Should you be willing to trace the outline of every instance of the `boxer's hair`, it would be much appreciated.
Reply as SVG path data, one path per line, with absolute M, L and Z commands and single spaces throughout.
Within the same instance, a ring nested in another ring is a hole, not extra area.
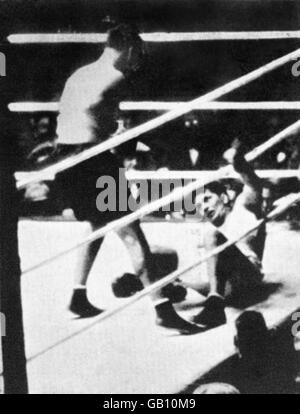
M 227 194 L 227 189 L 225 185 L 220 181 L 214 181 L 210 183 L 206 185 L 205 184 L 204 190 L 207 190 L 218 195 L 219 196 L 223 194 Z
M 113 28 L 108 31 L 108 36 L 106 46 L 112 48 L 121 52 L 133 46 L 140 46 L 141 48 L 143 42 L 136 27 L 137 26 L 126 24 L 121 24 Z

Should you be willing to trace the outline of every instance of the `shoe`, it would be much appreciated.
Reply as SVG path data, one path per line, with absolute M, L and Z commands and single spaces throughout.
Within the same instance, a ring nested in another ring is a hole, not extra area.
M 104 311 L 102 310 L 97 308 L 90 303 L 87 297 L 86 289 L 75 289 L 69 306 L 69 310 L 80 318 L 89 318 L 94 317 L 102 313 Z
M 155 308 L 157 314 L 156 323 L 159 327 L 163 329 L 164 333 L 176 334 L 181 335 L 190 335 L 197 334 L 203 331 L 203 328 L 187 321 L 180 317 L 175 311 L 171 303 L 169 301 L 158 305 Z
M 223 298 L 216 296 L 209 296 L 204 305 L 204 309 L 198 314 L 192 318 L 192 321 L 197 324 L 204 326 L 207 329 L 215 328 L 222 325 L 226 324 L 225 304 L 225 300 Z

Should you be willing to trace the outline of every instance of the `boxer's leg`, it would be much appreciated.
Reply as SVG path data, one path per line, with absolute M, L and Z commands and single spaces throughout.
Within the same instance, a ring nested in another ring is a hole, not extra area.
M 97 212 L 95 200 L 97 195 L 96 192 L 97 169 L 94 164 L 96 160 L 92 159 L 61 173 L 57 174 L 56 183 L 66 200 L 66 205 L 73 209 L 75 217 L 80 221 L 90 222 L 89 226 L 86 230 L 85 237 L 98 229 L 103 225 L 103 221 L 100 221 L 101 215 Z M 72 312 L 80 317 L 92 317 L 97 315 L 103 311 L 98 309 L 91 304 L 88 299 L 86 286 L 90 271 L 104 239 L 100 239 L 78 249 L 77 260 L 75 271 L 73 292 L 69 308 Z M 61 145 L 59 149 L 60 155 L 67 156 L 77 154 L 89 146 L 67 145 Z
M 129 226 L 125 227 L 117 232 L 125 244 L 130 254 L 136 274 L 140 276 L 144 286 L 148 286 L 154 283 L 157 279 L 156 264 L 155 264 L 147 241 L 138 221 Z M 156 321 L 158 325 L 181 334 L 194 334 L 201 331 L 198 326 L 188 322 L 180 317 L 175 311 L 170 301 L 163 296 L 161 291 L 156 291 L 151 296 L 156 312 Z
M 210 288 L 209 296 L 205 303 L 204 309 L 192 319 L 193 321 L 199 324 L 209 327 L 217 326 L 226 323 L 225 306 L 225 299 L 224 299 L 226 280 L 226 266 L 227 258 L 220 254 L 207 260 L 207 272 Z M 204 241 L 204 248 L 208 251 L 212 250 L 224 242 L 224 236 L 214 228 L 209 226 L 205 232 Z M 225 256 L 228 256 L 228 251 L 225 251 Z
M 102 311 L 91 304 L 88 299 L 86 286 L 89 275 L 94 262 L 104 240 L 101 238 L 88 245 L 84 246 L 78 250 L 77 262 L 75 271 L 74 284 L 75 284 L 71 301 L 69 308 L 71 311 L 81 317 L 92 317 L 97 315 L 101 313 Z M 87 231 L 88 235 L 92 232 L 96 231 L 100 227 L 92 223 L 91 223 Z
M 117 233 L 125 245 L 130 255 L 135 274 L 140 278 L 144 286 L 150 285 L 153 280 L 155 273 L 155 265 L 153 261 L 152 256 L 149 245 L 141 228 L 139 222 L 135 222 L 130 225 L 122 228 L 117 231 Z
M 258 279 L 258 270 L 242 253 L 236 246 L 231 246 L 223 252 L 218 255 L 211 258 L 207 261 L 207 270 L 210 287 L 210 291 L 203 310 L 193 318 L 193 322 L 211 327 L 217 326 L 226 323 L 225 306 L 225 296 L 227 293 L 232 294 L 236 294 L 238 289 L 245 289 L 247 285 L 251 285 L 251 278 L 255 284 Z M 226 242 L 226 238 L 215 228 L 210 225 L 205 233 L 204 242 L 204 246 L 207 251 L 210 251 Z

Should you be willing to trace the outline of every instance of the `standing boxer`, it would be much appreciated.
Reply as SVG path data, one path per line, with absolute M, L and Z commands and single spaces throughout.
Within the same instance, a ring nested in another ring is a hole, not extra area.
M 134 74 L 142 65 L 144 53 L 142 40 L 135 29 L 127 25 L 121 25 L 109 31 L 107 43 L 101 56 L 97 61 L 79 69 L 67 81 L 60 101 L 60 114 L 57 121 L 58 144 L 60 148 L 60 153 L 66 156 L 79 152 L 104 140 L 115 130 L 115 113 L 126 89 L 127 84 Z M 88 221 L 94 231 L 111 221 L 119 218 L 128 212 L 117 211 L 99 212 L 96 207 L 97 190 L 96 185 L 97 179 L 103 175 L 112 176 L 118 184 L 120 165 L 116 156 L 109 152 L 106 152 L 70 169 L 65 172 L 58 174 L 58 180 L 78 220 Z M 86 284 L 92 266 L 102 243 L 102 239 L 94 242 L 80 251 L 75 281 L 76 285 L 71 299 L 70 310 L 81 317 L 88 317 L 96 315 L 102 312 L 90 303 L 87 297 Z M 139 275 L 145 286 L 155 282 L 155 270 L 149 246 L 141 229 L 139 221 L 129 226 L 120 230 L 119 234 L 129 250 L 132 258 L 135 272 Z M 157 324 L 182 334 L 189 334 L 198 332 L 199 328 L 181 318 L 175 311 L 171 303 L 159 292 L 152 295 L 157 316 Z M 116 193 L 116 200 L 120 199 Z

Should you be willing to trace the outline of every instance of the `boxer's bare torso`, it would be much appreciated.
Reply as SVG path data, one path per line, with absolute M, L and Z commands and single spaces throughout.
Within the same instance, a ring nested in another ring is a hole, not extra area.
M 78 70 L 68 79 L 61 97 L 60 104 L 60 113 L 57 120 L 57 126 L 58 144 L 69 145 L 96 144 L 104 137 L 107 138 L 116 128 L 112 112 L 117 110 L 119 100 L 113 100 L 109 97 L 116 95 L 111 93 L 125 79 L 123 74 L 112 66 L 110 62 L 104 55 L 97 61 Z

